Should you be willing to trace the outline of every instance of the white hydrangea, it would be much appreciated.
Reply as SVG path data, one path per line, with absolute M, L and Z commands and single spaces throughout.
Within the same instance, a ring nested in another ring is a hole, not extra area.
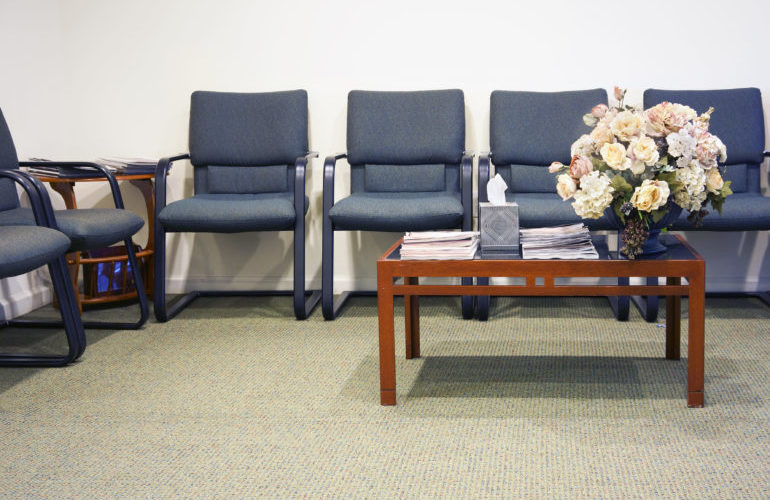
M 697 140 L 689 132 L 685 127 L 677 132 L 669 134 L 666 138 L 668 146 L 668 154 L 674 157 L 686 157 L 688 165 L 690 160 L 693 156 L 697 145 Z
M 571 156 L 590 156 L 594 151 L 595 146 L 593 140 L 588 134 L 584 134 L 574 142 L 571 146 Z
M 585 218 L 597 219 L 601 217 L 606 209 L 612 201 L 614 189 L 611 187 L 609 177 L 598 171 L 592 171 L 580 179 L 580 189 L 575 192 L 573 196 L 574 200 L 572 206 L 578 216 Z
M 707 179 L 705 171 L 694 161 L 683 168 L 676 169 L 676 179 L 683 184 L 683 189 L 679 191 L 675 194 L 675 202 L 681 207 L 689 211 L 693 211 L 700 210 L 707 197 L 706 183 Z

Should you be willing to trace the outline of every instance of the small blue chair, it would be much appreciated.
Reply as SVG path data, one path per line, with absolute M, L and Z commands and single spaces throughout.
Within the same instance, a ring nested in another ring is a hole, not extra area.
M 145 223 L 139 215 L 125 209 L 117 181 L 111 173 L 101 165 L 89 162 L 27 161 L 19 162 L 11 135 L 1 110 L 0 111 L 0 171 L 18 171 L 19 167 L 45 166 L 50 167 L 70 167 L 75 166 L 92 169 L 95 176 L 105 176 L 110 186 L 115 208 L 59 210 L 53 211 L 51 227 L 55 227 L 67 236 L 70 241 L 68 252 L 85 251 L 106 247 L 122 241 L 126 247 L 128 259 L 136 287 L 139 304 L 139 318 L 134 322 L 116 321 L 83 321 L 84 328 L 119 329 L 136 329 L 142 327 L 149 315 L 149 307 L 139 266 L 131 238 Z M 32 209 L 21 207 L 15 187 L 9 184 L 0 185 L 0 226 L 35 225 L 36 219 Z M 51 322 L 48 326 L 61 326 L 60 322 Z M 18 324 L 27 320 L 18 320 Z M 39 325 L 40 321 L 32 322 Z
M 465 109 L 463 92 L 459 90 L 393 92 L 353 90 L 348 94 L 347 127 L 347 152 L 327 157 L 325 161 L 323 194 L 322 309 L 325 320 L 334 320 L 350 294 L 371 294 L 373 293 L 344 291 L 335 302 L 333 286 L 334 231 L 370 231 L 397 232 L 454 229 L 472 230 L 472 155 L 465 153 Z M 334 199 L 335 163 L 344 157 L 350 165 L 351 194 L 339 200 Z M 473 297 L 462 297 L 463 318 L 473 317 Z M 462 284 L 472 284 L 472 278 L 462 278 Z
M 154 232 L 155 236 L 154 309 L 157 320 L 163 322 L 173 317 L 198 297 L 205 296 L 293 294 L 296 319 L 306 319 L 320 300 L 320 291 L 305 292 L 305 219 L 310 201 L 305 195 L 305 172 L 307 164 L 318 153 L 308 152 L 308 100 L 306 90 L 291 91 L 259 93 L 240 93 L 195 91 L 191 98 L 189 145 L 190 153 L 162 159 L 157 168 L 155 179 L 156 199 Z M 294 291 L 193 291 L 167 306 L 165 293 L 166 263 L 166 232 L 234 233 L 294 230 Z M 190 158 L 194 176 L 194 193 L 192 197 L 166 204 L 166 176 L 172 162 Z
M 15 184 L 21 185 L 29 197 L 36 225 L 0 226 L 0 279 L 21 275 L 47 264 L 59 306 L 68 345 L 67 353 L 62 355 L 48 354 L 0 353 L 0 366 L 36 366 L 49 367 L 66 365 L 82 355 L 86 347 L 86 340 L 83 327 L 79 313 L 74 289 L 63 256 L 72 243 L 68 237 L 56 229 L 55 219 L 46 190 L 36 179 L 22 172 L 10 169 L 0 169 L 0 190 L 15 192 Z M 15 320 L 1 319 L 0 323 L 4 326 L 20 326 L 24 327 L 37 326 L 47 327 L 52 325 L 47 322 L 37 324 Z

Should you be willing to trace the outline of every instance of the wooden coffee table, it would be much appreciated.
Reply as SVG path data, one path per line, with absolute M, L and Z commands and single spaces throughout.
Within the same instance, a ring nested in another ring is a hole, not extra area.
M 396 380 L 394 326 L 394 296 L 405 296 L 405 314 L 406 359 L 420 357 L 419 296 L 458 296 L 467 295 L 500 296 L 612 296 L 655 295 L 666 296 L 666 333 L 665 358 L 675 360 L 680 359 L 680 296 L 688 296 L 688 366 L 687 403 L 689 407 L 703 407 L 704 400 L 705 261 L 681 236 L 664 235 L 661 240 L 669 247 L 667 252 L 651 257 L 629 261 L 609 252 L 603 238 L 595 238 L 594 243 L 600 256 L 599 260 L 481 260 L 400 260 L 400 239 L 377 260 L 380 380 L 381 405 L 396 405 Z M 435 277 L 469 277 L 525 277 L 525 285 L 421 285 L 418 278 Z M 586 277 L 632 278 L 665 277 L 665 284 L 623 285 L 556 285 L 553 278 L 582 278 Z

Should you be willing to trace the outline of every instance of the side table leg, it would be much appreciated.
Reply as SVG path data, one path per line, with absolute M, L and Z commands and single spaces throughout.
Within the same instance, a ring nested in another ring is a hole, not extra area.
M 392 275 L 384 272 L 378 264 L 378 306 L 379 340 L 380 380 L 381 405 L 396 405 L 396 378 L 395 363 L 394 318 L 393 295 L 392 290 L 393 282 Z
M 420 358 L 419 303 L 419 296 L 413 295 L 405 296 L 404 305 L 405 303 L 405 329 L 406 359 Z M 406 285 L 418 285 L 418 277 L 406 277 L 404 280 Z
M 681 296 L 666 296 L 666 340 L 665 355 L 666 359 L 675 360 L 680 360 L 681 322 Z M 681 277 L 666 277 L 666 285 L 681 285 Z
M 688 407 L 704 407 L 704 387 L 705 315 L 705 264 L 697 276 L 689 277 L 690 282 L 688 330 L 688 393 L 687 397 Z

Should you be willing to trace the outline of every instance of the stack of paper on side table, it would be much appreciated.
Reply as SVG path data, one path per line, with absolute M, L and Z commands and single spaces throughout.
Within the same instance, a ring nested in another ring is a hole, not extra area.
M 522 258 L 527 259 L 599 259 L 598 254 L 592 242 L 589 230 L 582 222 L 576 224 L 551 227 L 521 229 L 520 234 L 522 250 Z
M 406 232 L 400 251 L 401 258 L 411 260 L 442 260 L 457 259 L 462 260 L 473 259 L 477 251 L 479 243 L 478 232 L 470 231 L 428 231 L 424 232 Z

